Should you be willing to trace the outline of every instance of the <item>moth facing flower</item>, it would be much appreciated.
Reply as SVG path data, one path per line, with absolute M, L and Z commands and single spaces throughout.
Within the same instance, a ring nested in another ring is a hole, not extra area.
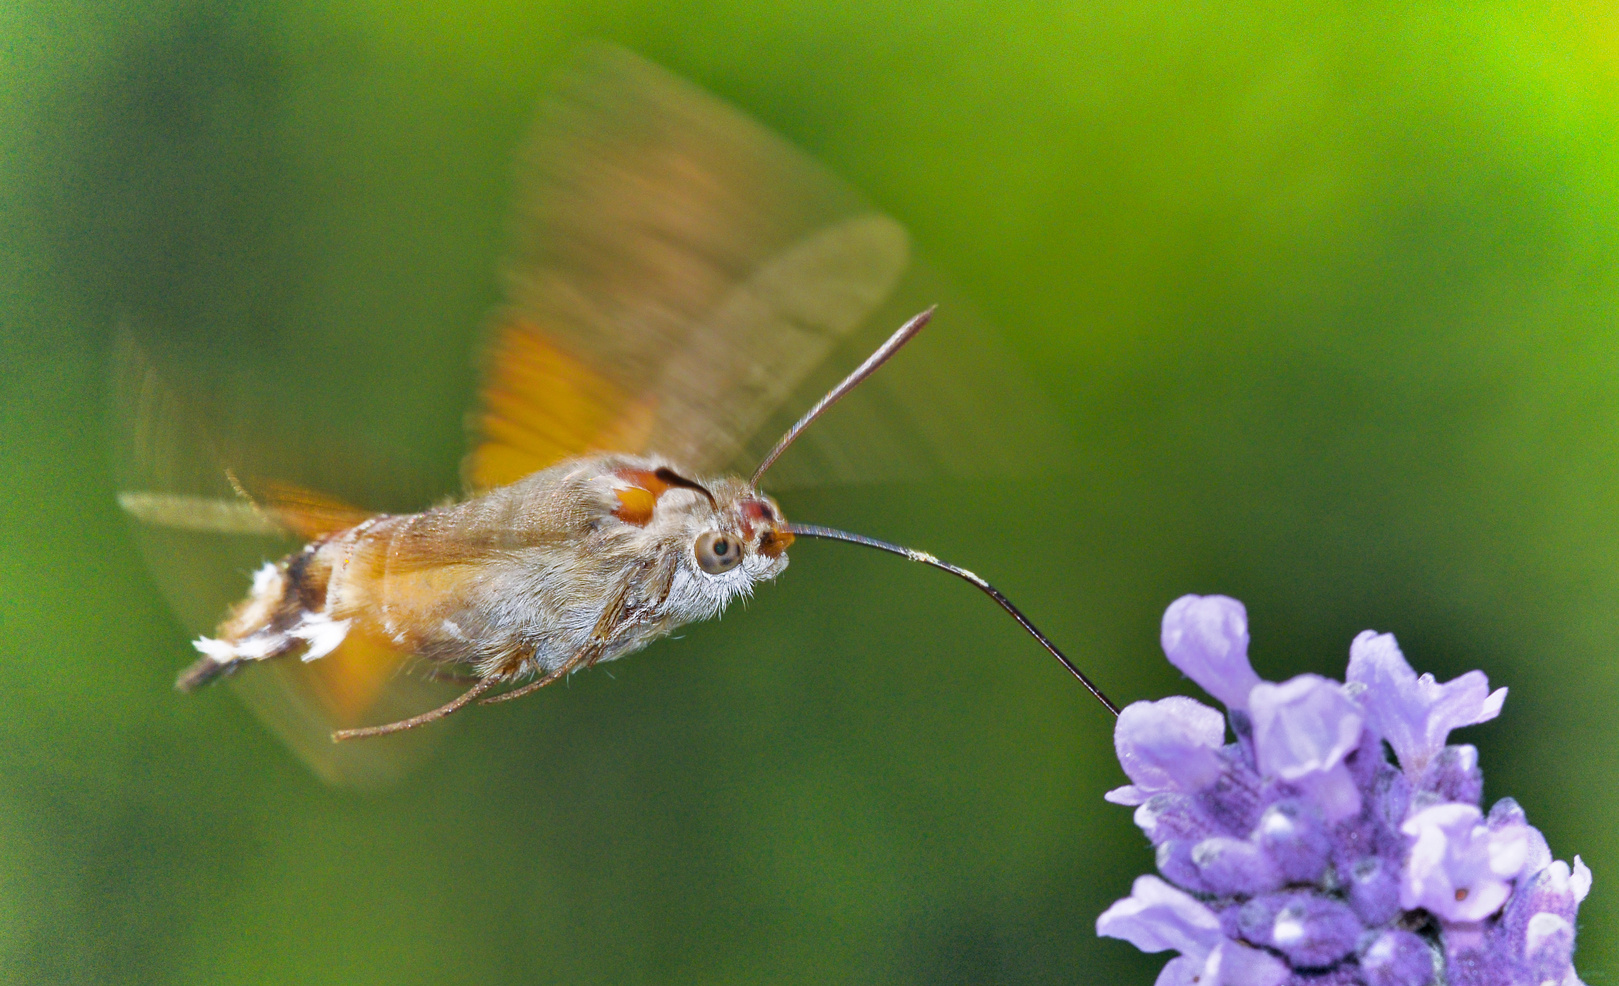
M 1553 860 L 1545 840 L 1510 797 L 1481 811 L 1482 778 L 1473 746 L 1446 744 L 1450 730 L 1498 716 L 1507 690 L 1489 691 L 1486 675 L 1476 670 L 1445 684 L 1414 673 L 1389 634 L 1362 633 L 1352 644 L 1347 684 L 1308 674 L 1278 684 L 1261 681 L 1247 659 L 1247 616 L 1240 602 L 1224 597 L 1185 596 L 1166 611 L 1162 639 L 1169 660 L 1224 704 L 1237 742 L 1227 743 L 1220 712 L 1186 697 L 1134 703 L 1121 712 L 1114 735 L 1117 753 L 1131 784 L 1108 793 L 1107 800 L 1136 807 L 1135 820 L 1155 846 L 1160 877 L 1146 876 L 1097 920 L 1098 934 L 1127 939 L 1145 951 L 1179 951 L 1159 976 L 1158 985 L 1263 986 L 1364 983 L 1373 986 L 1576 986 L 1572 959 L 1577 908 L 1590 889 L 1591 874 L 1577 855 L 1572 865 Z
M 760 482 L 805 428 L 880 367 L 931 319 L 931 307 L 910 319 L 829 391 L 822 376 L 858 351 L 909 293 L 931 290 L 913 269 L 906 229 L 777 136 L 706 93 L 625 51 L 592 46 L 546 105 L 517 170 L 514 237 L 504 264 L 504 301 L 487 321 L 459 491 L 416 513 L 382 513 L 367 502 L 423 505 L 422 488 L 406 491 L 322 434 L 309 434 L 306 454 L 285 454 L 257 414 L 218 413 L 238 398 L 189 392 L 184 370 L 166 367 L 135 326 L 121 331 L 113 362 L 118 503 L 133 520 L 149 564 L 185 621 L 201 631 L 193 663 L 176 681 L 183 691 L 235 674 L 238 693 L 326 780 L 368 786 L 397 778 L 414 743 L 334 744 L 401 733 L 469 707 L 517 698 L 582 668 L 622 657 L 684 625 L 710 618 L 783 570 L 793 538 L 835 539 L 896 554 L 962 578 L 990 596 L 1115 714 L 1118 710 L 1010 601 L 977 575 L 916 550 L 818 525 L 788 524 Z M 943 373 L 916 365 L 867 408 L 840 414 L 843 439 L 821 433 L 819 451 L 782 462 L 775 480 L 842 482 L 954 475 L 1004 476 L 1034 460 L 999 422 L 1013 421 L 1041 456 L 1063 457 L 1038 399 L 1004 372 Z M 768 452 L 761 441 L 801 398 L 808 407 Z M 258 567 L 246 595 L 218 591 L 247 565 Z M 990 354 L 967 335 L 942 352 Z M 318 489 L 337 476 L 359 502 Z M 278 391 L 266 412 L 294 402 Z M 454 699 L 436 683 L 465 685 Z M 218 620 L 227 593 L 238 602 Z

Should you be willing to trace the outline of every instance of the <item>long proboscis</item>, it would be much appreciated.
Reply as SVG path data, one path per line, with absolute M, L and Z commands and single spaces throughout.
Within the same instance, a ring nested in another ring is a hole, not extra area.
M 862 535 L 813 524 L 787 524 L 784 529 L 795 536 L 836 540 L 885 551 L 950 573 L 972 584 L 992 599 L 1015 620 L 1110 712 L 1117 716 L 1120 709 L 1089 678 L 1004 595 L 987 581 L 969 570 L 945 562 L 930 554 Z
M 858 367 L 807 411 L 799 420 L 792 425 L 760 463 L 751 477 L 750 484 L 755 490 L 764 474 L 810 424 L 829 408 L 873 373 L 886 362 L 930 321 L 937 306 L 931 306 L 906 322 Z

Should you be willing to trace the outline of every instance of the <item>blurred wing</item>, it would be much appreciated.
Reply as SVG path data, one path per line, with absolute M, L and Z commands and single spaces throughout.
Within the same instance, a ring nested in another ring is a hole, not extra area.
M 785 142 L 695 87 L 620 49 L 594 49 L 543 109 L 522 167 L 514 248 L 505 272 L 509 303 L 494 327 L 464 476 L 473 490 L 505 484 L 569 456 L 597 449 L 682 455 L 688 468 L 721 463 L 777 404 L 828 350 L 827 343 L 858 325 L 885 296 L 907 262 L 905 232 Z
M 422 730 L 355 743 L 336 744 L 330 737 L 333 731 L 402 720 L 445 703 L 460 689 L 411 674 L 411 658 L 377 638 L 353 633 L 336 650 L 317 661 L 278 660 L 247 668 L 230 679 L 230 687 L 264 723 L 328 784 L 365 788 L 381 787 L 399 780 L 427 754 L 443 731 L 439 729 Z
M 208 633 L 248 589 L 249 572 L 298 548 L 301 540 L 348 526 L 369 514 L 332 498 L 286 483 L 266 483 L 248 499 L 232 469 L 247 470 L 253 463 L 240 446 L 226 454 L 219 439 L 199 423 L 205 418 L 167 383 L 141 345 L 126 330 L 114 351 L 115 466 L 121 507 L 133 518 L 136 538 L 156 582 L 183 624 L 194 633 Z M 425 753 L 439 729 L 361 743 L 333 744 L 331 730 L 402 718 L 444 702 L 451 690 L 405 674 L 410 657 L 373 640 L 355 638 L 319 661 L 272 660 L 231 677 L 232 691 L 321 777 L 331 783 L 374 787 L 397 778 Z
M 288 483 L 266 482 L 261 491 L 252 492 L 235 481 L 237 497 L 229 499 L 186 493 L 163 492 L 149 489 L 120 490 L 115 499 L 129 516 L 150 526 L 197 532 L 270 536 L 290 534 L 306 541 L 355 526 L 375 514 L 323 494 Z M 227 478 L 235 479 L 227 468 L 222 470 Z
M 239 498 L 229 500 L 193 494 L 164 492 L 147 489 L 118 491 L 115 499 L 126 514 L 147 525 L 181 531 L 223 534 L 277 536 L 290 532 L 250 500 Z
M 940 307 L 920 335 L 807 429 L 764 478 L 765 488 L 780 491 L 836 483 L 971 481 L 1012 481 L 1071 474 L 1081 465 L 1077 445 L 1050 398 L 948 283 L 924 264 L 914 262 L 890 297 L 860 329 L 842 338 L 827 358 L 810 371 L 796 393 L 757 429 L 732 464 L 732 470 L 747 475 L 796 417 L 870 354 L 898 325 L 933 303 Z
M 902 274 L 908 255 L 907 235 L 895 221 L 873 213 L 842 221 L 810 235 L 760 267 L 747 281 L 732 291 L 708 320 L 708 331 L 694 331 L 681 349 L 672 353 L 652 394 L 656 410 L 646 446 L 701 474 L 730 467 L 764 422 L 797 391 L 807 375 L 882 303 Z
M 778 136 L 692 85 L 620 49 L 598 49 L 583 60 L 541 114 L 523 169 L 514 249 L 505 273 L 509 303 L 497 319 L 485 355 L 484 378 L 462 476 L 473 491 L 508 483 L 568 456 L 601 450 L 660 453 L 696 472 L 748 471 L 785 426 L 906 318 L 941 298 L 911 267 L 907 232 Z M 931 358 L 906 354 L 866 385 L 827 419 L 843 423 L 789 453 L 770 485 L 998 473 L 1030 460 L 1021 450 L 1041 446 L 988 432 L 1046 436 L 1040 398 L 974 323 L 948 308 L 912 349 L 933 351 Z M 856 439 L 840 451 L 828 441 Z

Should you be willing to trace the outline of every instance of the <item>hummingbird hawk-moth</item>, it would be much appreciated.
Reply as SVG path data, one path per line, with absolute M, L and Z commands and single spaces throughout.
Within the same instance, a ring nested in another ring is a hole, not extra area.
M 866 544 L 950 571 L 985 590 L 1111 709 L 1112 705 L 1011 603 L 976 575 L 913 550 L 819 526 L 789 523 L 760 483 L 789 445 L 801 460 L 797 473 L 828 481 L 877 476 L 939 451 L 991 459 L 1011 445 L 974 402 L 972 354 L 954 353 L 969 380 L 936 373 L 889 388 L 861 387 L 872 399 L 841 431 L 806 427 L 863 381 L 929 322 L 932 308 L 911 318 L 762 452 L 759 443 L 795 397 L 815 387 L 886 309 L 911 265 L 907 232 L 772 133 L 694 87 L 623 51 L 601 50 L 586 59 L 542 114 L 521 174 L 516 242 L 505 270 L 506 305 L 491 319 L 463 471 L 464 496 L 416 513 L 378 513 L 255 469 L 242 441 L 222 440 L 129 333 L 115 357 L 123 470 L 120 503 L 146 533 L 148 560 L 179 609 L 210 579 L 185 563 L 201 542 L 292 536 L 303 545 L 261 565 L 222 621 L 194 641 L 198 656 L 176 683 L 187 692 L 220 677 L 238 680 L 254 708 L 328 779 L 352 781 L 387 772 L 386 757 L 349 751 L 376 744 L 338 743 L 411 730 L 475 703 L 515 699 L 579 669 L 626 655 L 690 622 L 709 618 L 785 569 L 795 537 L 824 537 Z

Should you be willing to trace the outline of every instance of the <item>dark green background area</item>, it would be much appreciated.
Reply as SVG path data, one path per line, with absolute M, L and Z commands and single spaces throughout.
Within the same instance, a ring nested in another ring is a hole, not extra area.
M 377 457 L 452 485 L 472 372 L 466 347 L 496 295 L 513 154 L 545 84 L 583 38 L 619 41 L 734 102 L 822 160 L 894 216 L 1031 369 L 1080 451 L 1045 481 L 817 490 L 784 499 L 789 514 L 921 545 L 993 578 L 1122 701 L 1193 691 L 1161 658 L 1156 635 L 1163 606 L 1183 592 L 1225 592 L 1247 601 L 1261 674 L 1342 673 L 1350 638 L 1364 627 L 1396 632 L 1413 664 L 1445 679 L 1477 666 L 1512 690 L 1501 720 L 1463 735 L 1481 748 L 1489 798 L 1515 795 L 1563 859 L 1580 852 L 1595 872 L 1576 963 L 1594 985 L 1619 961 L 1619 757 L 1619 18 L 1608 4 L 1552 15 L 1532 4 L 874 3 L 851 4 L 27 3 L 0 10 L 0 801 L 0 979 L 17 982 L 371 983 L 1149 983 L 1164 959 L 1094 935 L 1094 918 L 1152 859 L 1128 812 L 1100 799 L 1120 782 L 1105 714 L 989 604 L 942 576 L 833 544 L 799 545 L 789 572 L 744 609 L 521 703 L 466 715 L 430 762 L 395 789 L 365 795 L 323 788 L 224 690 L 182 698 L 169 685 L 189 652 L 113 504 L 106 417 L 106 359 L 118 319 L 136 319 L 188 344 L 199 373 L 278 381 L 292 427 L 342 431 Z

